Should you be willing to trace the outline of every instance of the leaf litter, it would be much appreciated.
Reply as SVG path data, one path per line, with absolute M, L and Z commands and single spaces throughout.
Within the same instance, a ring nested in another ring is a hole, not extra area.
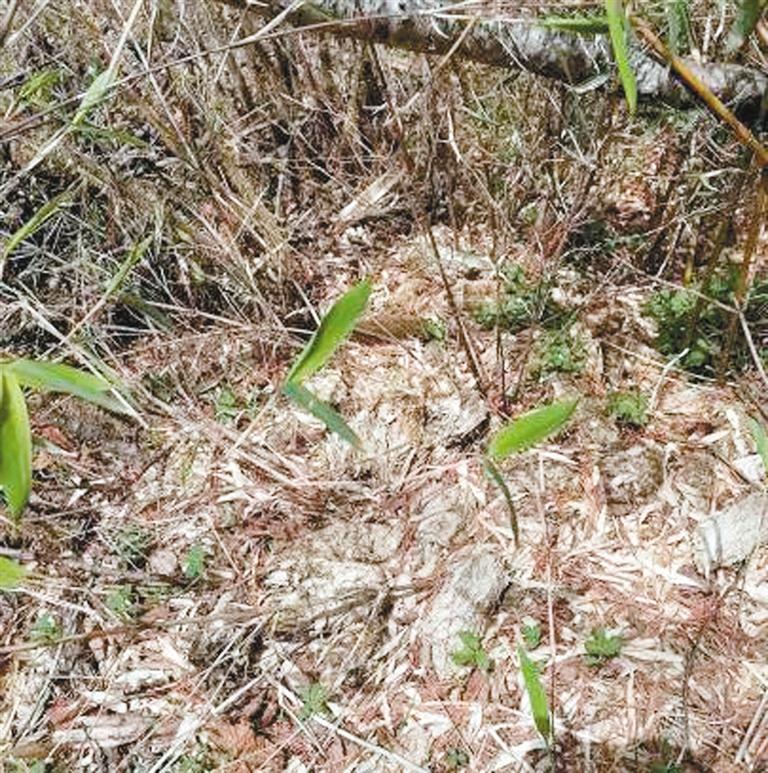
M 27 601 L 55 618 L 64 637 L 55 648 L 31 646 L 28 626 L 12 613 L 12 596 L 1 597 L 2 657 L 16 664 L 0 708 L 0 726 L 13 730 L 13 756 L 60 747 L 91 769 L 115 761 L 126 744 L 136 762 L 167 770 L 185 760 L 238 756 L 248 769 L 272 769 L 277 755 L 295 770 L 353 764 L 360 769 L 400 770 L 463 748 L 478 771 L 532 764 L 547 754 L 530 714 L 516 654 L 526 620 L 541 620 L 542 636 L 535 658 L 561 757 L 577 766 L 587 750 L 619 765 L 637 753 L 655 760 L 654 738 L 704 756 L 716 731 L 723 756 L 756 755 L 761 743 L 760 684 L 767 676 L 761 649 L 768 622 L 768 550 L 755 545 L 738 592 L 726 593 L 734 574 L 703 576 L 696 568 L 691 534 L 714 513 L 739 501 L 753 489 L 733 466 L 755 452 L 748 415 L 727 388 L 691 384 L 667 372 L 643 345 L 615 334 L 587 374 L 555 374 L 533 388 L 515 414 L 572 394 L 584 394 L 566 434 L 546 439 L 533 450 L 498 461 L 516 508 L 521 539 L 516 549 L 505 498 L 482 471 L 482 448 L 507 421 L 489 411 L 455 342 L 410 337 L 371 341 L 353 336 L 312 386 L 353 425 L 365 429 L 365 454 L 328 433 L 323 423 L 270 396 L 292 357 L 278 349 L 216 341 L 214 332 L 203 347 L 195 335 L 162 350 L 163 376 L 188 396 L 134 442 L 134 459 L 122 473 L 115 472 L 107 443 L 101 457 L 86 454 L 88 427 L 70 419 L 67 431 L 79 452 L 53 456 L 59 478 L 70 481 L 70 515 L 32 547 L 37 556 L 57 554 L 56 564 L 35 563 Z M 391 302 L 413 314 L 451 319 L 437 281 L 414 243 L 390 247 L 373 279 L 372 312 L 386 313 Z M 622 430 L 600 409 L 602 396 L 622 385 L 616 375 L 656 397 L 646 428 Z M 232 425 L 217 421 L 204 387 L 222 371 L 240 394 L 259 393 L 256 411 Z M 470 675 L 452 660 L 462 630 L 479 635 L 495 667 Z M 584 644 L 596 628 L 616 632 L 624 646 L 598 670 L 585 663 Z M 147 533 L 145 568 L 132 568 L 121 561 L 117 537 L 128 524 Z M 152 346 L 134 350 L 130 364 L 135 383 L 158 366 Z M 492 373 L 496 355 L 494 334 L 471 328 L 481 362 Z M 131 598 L 130 618 L 117 621 L 105 601 L 118 588 Z M 302 699 L 315 684 L 323 687 L 323 712 L 302 716 Z M 204 550 L 205 574 L 192 580 L 182 571 L 189 552 Z M 487 278 L 468 279 L 461 264 L 447 267 L 458 288 Z M 85 474 L 99 482 L 82 510 Z M 510 336 L 510 359 L 525 348 L 524 336 Z M 694 636 L 703 654 L 689 667 Z M 606 290 L 603 306 L 622 303 Z M 489 418 L 474 441 L 470 431 Z M 252 336 L 274 335 L 255 325 Z M 545 727 L 539 698 L 538 729 Z

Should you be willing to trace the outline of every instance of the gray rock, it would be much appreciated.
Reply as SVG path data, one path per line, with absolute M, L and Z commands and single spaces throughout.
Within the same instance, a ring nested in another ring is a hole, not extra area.
M 509 581 L 508 573 L 495 553 L 489 547 L 481 546 L 454 568 L 443 587 L 434 599 L 428 612 L 420 626 L 421 639 L 429 649 L 433 666 L 439 678 L 448 678 L 460 669 L 452 661 L 451 654 L 460 648 L 459 631 L 479 632 L 486 624 L 486 617 L 498 602 Z
M 693 540 L 694 559 L 699 570 L 706 575 L 719 566 L 727 566 L 740 562 L 749 556 L 752 551 L 768 540 L 768 494 L 757 492 L 742 498 L 699 524 L 694 533 Z

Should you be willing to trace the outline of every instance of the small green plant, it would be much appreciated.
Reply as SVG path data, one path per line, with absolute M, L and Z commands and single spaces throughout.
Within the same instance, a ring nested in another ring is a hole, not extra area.
M 567 327 L 560 330 L 552 331 L 544 335 L 538 344 L 537 348 L 538 352 L 534 372 L 537 377 L 541 378 L 552 373 L 578 373 L 583 370 L 586 360 L 586 351 L 583 341 L 577 336 L 573 336 Z
M 522 635 L 526 648 L 530 650 L 537 648 L 541 642 L 541 637 L 542 635 L 540 625 L 536 621 L 524 625 L 522 629 Z
M 61 631 L 57 622 L 53 616 L 45 612 L 39 616 L 32 628 L 30 632 L 31 639 L 36 642 L 49 644 L 55 642 L 61 638 Z
M 194 580 L 200 579 L 203 575 L 205 570 L 205 566 L 206 556 L 204 548 L 200 544 L 195 544 L 190 548 L 185 557 L 183 564 L 183 571 L 184 575 L 187 579 Z
M 133 603 L 133 595 L 132 588 L 127 585 L 121 585 L 110 591 L 105 599 L 105 603 L 108 609 L 119 618 L 125 620 L 129 619 L 132 615 Z
M 696 373 L 711 373 L 724 351 L 733 314 L 726 307 L 733 305 L 738 281 L 738 266 L 730 266 L 728 270 L 716 273 L 705 288 L 698 285 L 679 289 L 664 289 L 652 295 L 644 306 L 644 313 L 655 321 L 657 329 L 655 345 L 659 352 L 668 357 L 680 357 L 680 365 Z M 758 344 L 764 339 L 768 314 L 768 280 L 764 276 L 754 278 L 744 309 L 744 316 L 758 347 L 758 354 L 764 361 L 768 356 L 768 351 Z M 729 354 L 730 366 L 740 370 L 752 361 L 747 339 L 742 335 L 737 337 Z
M 504 478 L 496 463 L 502 461 L 510 455 L 522 452 L 561 430 L 569 420 L 579 400 L 574 398 L 545 405 L 523 414 L 497 431 L 490 440 L 483 463 L 483 469 L 488 478 L 495 483 L 502 493 L 509 509 L 511 526 L 516 546 L 519 541 L 519 527 L 513 498 Z
M 548 748 L 552 740 L 552 727 L 546 694 L 540 678 L 537 666 L 530 659 L 523 648 L 518 646 L 518 656 L 520 663 L 520 667 L 526 691 L 528 695 L 535 726 Z
M 623 640 L 621 636 L 608 634 L 604 628 L 595 628 L 592 632 L 589 638 L 585 643 L 585 658 L 588 665 L 593 666 L 598 666 L 619 655 L 623 646 Z
M 18 103 L 32 105 L 39 108 L 45 107 L 53 100 L 53 90 L 62 80 L 63 71 L 52 69 L 43 69 L 30 76 L 19 89 L 18 94 Z
M 333 355 L 336 350 L 353 332 L 359 319 L 366 307 L 372 289 L 369 280 L 364 280 L 353 287 L 337 300 L 322 320 L 318 328 L 290 370 L 282 390 L 285 395 L 303 409 L 322 421 L 328 429 L 356 447 L 361 445 L 359 438 L 334 409 L 319 399 L 303 386 L 303 382 L 322 368 Z
M 174 768 L 175 773 L 207 773 L 215 767 L 212 763 L 207 749 L 203 746 L 199 746 L 191 752 L 180 757 Z
M 214 413 L 216 420 L 224 424 L 231 423 L 241 411 L 238 400 L 232 388 L 226 384 L 218 389 L 214 404 Z
M 467 767 L 470 762 L 469 754 L 464 750 L 457 748 L 452 748 L 447 750 L 445 757 L 445 764 L 449 770 L 458 770 Z
M 0 362 L 0 471 L 0 483 L 9 512 L 14 519 L 19 520 L 28 501 L 31 488 L 32 456 L 32 439 L 23 386 L 73 395 L 117 413 L 130 413 L 127 403 L 115 395 L 112 385 L 103 379 L 67 365 L 24 359 Z
M 456 665 L 475 667 L 485 671 L 491 670 L 492 662 L 482 646 L 481 637 L 474 633 L 467 631 L 462 631 L 458 634 L 462 647 L 451 654 L 451 658 Z
M 533 281 L 528 280 L 523 269 L 516 263 L 501 270 L 503 283 L 499 300 L 484 302 L 474 309 L 473 315 L 478 323 L 485 329 L 500 327 L 511 332 L 516 332 L 525 328 L 538 321 L 549 326 L 561 318 L 563 312 L 552 299 L 551 290 L 551 283 L 545 280 Z
M 425 318 L 422 322 L 423 336 L 427 341 L 431 340 L 441 342 L 445 340 L 447 333 L 446 323 L 441 318 Z
M 643 427 L 648 423 L 648 398 L 638 390 L 617 391 L 608 396 L 608 412 L 620 423 L 628 426 Z
M 315 715 L 326 715 L 330 714 L 330 710 L 327 704 L 328 696 L 326 688 L 320 682 L 313 682 L 305 688 L 301 690 L 300 695 L 302 702 L 302 708 L 299 716 L 303 721 Z

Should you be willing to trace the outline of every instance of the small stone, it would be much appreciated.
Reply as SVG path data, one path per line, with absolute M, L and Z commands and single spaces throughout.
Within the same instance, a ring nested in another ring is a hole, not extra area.
M 749 556 L 755 548 L 768 541 L 768 494 L 757 492 L 742 498 L 699 524 L 693 536 L 694 557 L 698 568 L 705 576 L 719 566 L 728 566 L 740 562 Z
M 161 549 L 153 552 L 149 557 L 148 564 L 151 571 L 155 574 L 166 576 L 172 576 L 178 571 L 178 561 L 175 555 L 171 550 Z
M 492 550 L 483 545 L 455 567 L 444 586 L 434 599 L 429 611 L 421 623 L 421 636 L 429 648 L 434 669 L 440 678 L 448 678 L 460 669 L 453 662 L 451 656 L 460 646 L 459 633 L 463 631 L 478 632 L 485 627 L 487 615 L 498 602 L 509 581 L 508 573 Z

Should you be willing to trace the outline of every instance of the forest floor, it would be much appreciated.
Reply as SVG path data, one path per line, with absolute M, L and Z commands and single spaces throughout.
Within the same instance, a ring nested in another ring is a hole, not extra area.
M 768 233 L 754 212 L 756 174 L 742 148 L 711 114 L 643 103 L 635 117 L 608 91 L 610 71 L 573 88 L 530 75 L 467 64 L 452 55 L 429 57 L 292 29 L 223 2 L 39 0 L 32 11 L 3 14 L 0 51 L 0 355 L 66 362 L 114 377 L 137 410 L 126 419 L 60 394 L 28 394 L 35 446 L 32 497 L 19 526 L 0 511 L 0 556 L 18 561 L 29 572 L 20 587 L 0 592 L 0 773 L 270 771 L 597 771 L 732 771 L 768 769 L 768 545 L 762 545 L 766 482 L 752 419 L 766 424 L 768 390 L 760 366 L 768 349 Z M 367 275 L 374 290 L 358 329 L 307 386 L 336 409 L 363 442 L 356 450 L 287 400 L 280 390 L 291 365 L 331 303 Z M 569 396 L 579 402 L 563 432 L 499 464 L 513 507 L 483 469 L 484 453 L 495 430 L 530 409 Z M 765 48 L 728 46 L 730 4 L 698 0 L 690 6 L 691 52 L 765 64 Z M 733 363 L 714 379 L 733 313 L 735 267 L 742 264 L 756 277 L 743 316 L 753 351 L 736 331 Z M 732 505 L 745 533 L 727 535 L 730 563 L 702 559 L 699 527 Z M 539 734 L 521 672 L 522 652 L 537 666 L 551 713 L 551 746 Z M 522 23 L 530 23 L 538 3 L 501 4 Z M 695 338 L 687 329 L 701 287 L 708 292 Z M 673 6 L 647 2 L 651 16 Z M 118 81 L 99 92 L 111 67 Z
M 498 420 L 488 408 L 500 394 L 483 396 L 454 334 L 426 334 L 413 320 L 452 319 L 432 252 L 420 238 L 397 239 L 384 248 L 366 245 L 366 228 L 355 228 L 347 248 L 363 257 L 375 289 L 362 329 L 310 385 L 344 415 L 365 445 L 357 452 L 279 397 L 274 388 L 297 351 L 287 336 L 270 336 L 263 327 L 231 323 L 181 337 L 158 333 L 124 351 L 120 370 L 130 392 L 152 384 L 138 424 L 63 399 L 36 398 L 31 415 L 42 446 L 35 457 L 36 489 L 24 527 L 30 541 L 14 555 L 34 570 L 32 582 L 3 604 L 1 731 L 6 770 L 34 769 L 32 761 L 48 758 L 68 769 L 151 770 L 539 770 L 551 763 L 568 770 L 736 770 L 766 756 L 764 639 L 768 620 L 768 549 L 760 548 L 745 564 L 704 575 L 693 560 L 692 533 L 713 512 L 761 488 L 762 470 L 747 422 L 749 381 L 721 386 L 683 375 L 651 349 L 653 326 L 641 311 L 648 287 L 583 288 L 567 270 L 556 277 L 554 294 L 579 305 L 580 365 L 570 373 L 543 366 L 530 331 L 506 339 L 504 355 L 515 378 L 526 380 L 525 396 L 510 407 L 513 415 L 551 395 L 580 395 L 576 416 L 562 436 L 502 465 L 520 525 L 517 547 L 505 499 L 483 475 L 480 453 Z M 456 244 L 447 229 L 436 229 L 444 269 L 461 306 L 494 286 L 494 267 L 479 244 Z M 548 754 L 531 718 L 515 653 L 520 644 L 539 665 L 553 711 L 555 746 Z M 608 395 L 630 385 L 648 397 L 646 424 L 628 427 L 608 411 Z M 496 335 L 466 317 L 481 372 L 493 372 L 499 356 Z M 351 279 L 341 272 L 327 289 L 328 301 L 340 295 Z

